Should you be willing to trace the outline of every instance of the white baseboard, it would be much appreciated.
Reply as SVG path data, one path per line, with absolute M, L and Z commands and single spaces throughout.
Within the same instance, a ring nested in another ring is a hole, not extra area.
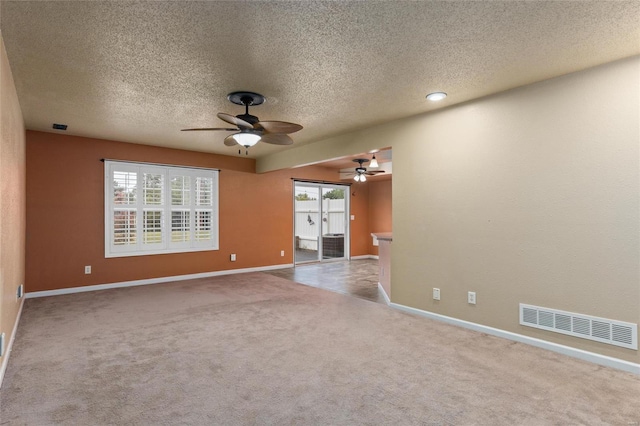
M 378 287 L 379 289 L 382 293 L 386 304 L 388 305 L 392 304 L 391 303 L 390 299 L 385 290 L 383 286 L 378 282 Z
M 446 316 L 410 307 L 395 303 L 388 304 L 393 308 L 439 321 L 473 330 L 495 336 L 530 345 L 597 364 L 629 372 L 640 375 L 640 364 L 638 364 L 615 358 L 566 346 L 543 340 L 514 333 L 499 329 Z
M 369 259 L 373 259 L 377 260 L 379 259 L 378 255 L 360 255 L 356 256 L 352 256 L 351 255 L 350 260 L 356 260 Z
M 295 266 L 292 264 L 283 264 L 270 266 L 216 271 L 184 275 L 163 277 L 130 281 L 69 288 L 32 292 L 25 293 L 25 298 L 34 298 L 76 293 L 135 286 L 155 284 L 177 281 L 205 278 L 234 274 L 253 272 L 259 272 L 278 269 L 289 268 Z
M 23 308 L 25 297 L 23 297 L 20 302 L 20 304 L 18 312 L 11 335 L 4 354 L 2 358 L 2 363 L 0 366 L 0 388 L 1 388 L 5 373 L 8 365 L 9 359 L 12 349 L 13 344 L 15 340 L 16 335 Z

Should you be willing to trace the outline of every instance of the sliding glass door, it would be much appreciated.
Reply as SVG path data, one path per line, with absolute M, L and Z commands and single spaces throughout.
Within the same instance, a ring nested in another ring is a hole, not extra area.
M 295 182 L 294 187 L 294 232 L 295 264 L 327 260 L 348 258 L 348 247 L 349 187 L 345 185 L 335 185 Z

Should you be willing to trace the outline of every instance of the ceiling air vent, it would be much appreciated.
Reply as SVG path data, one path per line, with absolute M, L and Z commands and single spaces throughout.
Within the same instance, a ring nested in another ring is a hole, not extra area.
M 636 350 L 638 349 L 637 324 L 630 323 L 568 312 L 524 304 L 520 304 L 520 324 L 531 327 L 582 338 Z
M 53 125 L 53 129 L 58 130 L 67 130 L 67 125 L 65 124 L 60 124 L 54 123 Z

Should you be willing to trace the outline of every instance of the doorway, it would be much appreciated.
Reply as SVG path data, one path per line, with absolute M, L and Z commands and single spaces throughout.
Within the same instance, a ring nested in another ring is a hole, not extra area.
M 344 259 L 348 259 L 349 235 L 348 222 L 349 214 L 349 185 L 308 183 L 304 182 L 294 182 L 294 260 L 295 264 Z

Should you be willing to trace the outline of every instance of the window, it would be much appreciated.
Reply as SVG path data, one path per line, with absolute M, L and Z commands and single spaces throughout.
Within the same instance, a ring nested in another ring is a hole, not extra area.
M 113 161 L 105 161 L 105 257 L 116 257 L 210 250 L 218 250 L 218 172 L 214 170 L 164 166 Z

